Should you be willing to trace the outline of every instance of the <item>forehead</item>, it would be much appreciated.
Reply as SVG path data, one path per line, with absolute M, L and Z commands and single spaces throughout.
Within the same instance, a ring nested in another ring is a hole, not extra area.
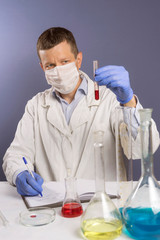
M 62 42 L 52 48 L 45 50 L 39 50 L 39 54 L 41 59 L 42 60 L 46 58 L 61 58 L 70 57 L 74 57 L 74 54 L 72 53 L 70 44 L 69 44 L 65 41 L 63 42 Z

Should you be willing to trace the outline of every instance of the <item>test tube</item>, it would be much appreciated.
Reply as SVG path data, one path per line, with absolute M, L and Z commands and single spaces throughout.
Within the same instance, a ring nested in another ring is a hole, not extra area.
M 95 80 L 94 82 L 94 88 L 95 96 L 95 100 L 99 100 L 99 86 L 97 82 Z M 95 79 L 95 72 L 98 68 L 98 61 L 96 60 L 94 61 L 93 62 L 93 76 Z

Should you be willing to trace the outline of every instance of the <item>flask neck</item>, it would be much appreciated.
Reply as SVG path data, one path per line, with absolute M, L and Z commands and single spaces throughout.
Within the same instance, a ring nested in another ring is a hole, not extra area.
M 94 147 L 95 166 L 95 174 L 96 172 L 95 182 L 96 192 L 105 192 L 105 184 L 104 167 L 104 149 L 103 142 L 95 142 Z
M 147 177 L 152 176 L 154 175 L 153 172 L 153 162 L 149 157 L 148 159 L 146 158 L 144 159 L 142 159 L 142 164 L 141 162 L 142 168 L 141 173 L 144 177 L 145 174 L 146 177 L 149 176 Z
M 142 152 L 141 165 L 141 172 L 144 177 L 145 174 L 146 178 L 148 175 L 148 177 L 153 175 L 153 161 L 152 144 L 152 139 L 151 124 L 151 120 L 149 121 L 145 121 L 141 122 L 141 148 Z
M 65 199 L 73 199 L 77 197 L 76 194 L 76 186 L 75 188 L 76 182 L 76 178 L 72 177 L 68 177 L 66 178 L 65 179 L 65 189 L 66 187 Z

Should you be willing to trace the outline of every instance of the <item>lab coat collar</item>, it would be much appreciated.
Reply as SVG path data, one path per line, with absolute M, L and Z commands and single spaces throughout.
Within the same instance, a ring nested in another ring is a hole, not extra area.
M 53 87 L 52 87 L 48 89 L 47 89 L 44 94 L 44 98 L 42 103 L 42 107 L 49 107 L 54 104 L 55 100 L 57 101 L 58 100 L 54 99 L 53 94 Z
M 42 105 L 43 108 L 48 108 L 47 113 L 47 120 L 63 134 L 67 136 L 68 135 L 70 135 L 70 130 L 65 118 L 64 114 L 62 110 L 61 104 L 60 103 L 57 99 L 53 94 L 53 88 L 51 88 L 45 91 L 43 102 Z

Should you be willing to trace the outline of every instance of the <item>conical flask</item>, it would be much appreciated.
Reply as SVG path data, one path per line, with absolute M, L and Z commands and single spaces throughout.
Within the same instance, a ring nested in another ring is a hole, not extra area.
M 61 215 L 64 217 L 70 218 L 77 217 L 83 214 L 83 209 L 78 195 L 76 189 L 76 178 L 74 177 L 68 177 L 66 178 L 65 179 L 65 187 L 66 193 L 65 191 L 65 196 L 61 210 Z
M 142 154 L 141 163 L 141 176 L 139 180 L 137 185 L 129 197 L 124 206 L 123 213 L 124 222 L 127 229 L 131 235 L 135 237 L 139 240 L 142 239 L 147 240 L 147 239 L 151 240 L 156 239 L 156 240 L 160 239 L 160 186 L 154 176 L 153 169 L 153 163 L 152 144 L 151 121 L 152 109 L 139 109 L 140 116 L 141 142 L 141 150 Z
M 122 225 L 121 216 L 118 210 L 112 201 L 106 193 L 105 190 L 104 166 L 104 157 L 103 152 L 104 154 L 103 145 L 103 134 L 105 134 L 101 131 L 98 131 L 94 133 L 95 137 L 94 150 L 95 159 L 96 181 L 95 180 L 96 186 L 96 191 L 93 197 L 90 201 L 87 207 L 82 216 L 81 221 L 81 228 L 83 235 L 86 238 L 84 239 L 95 240 L 107 239 L 111 240 L 115 238 L 121 234 L 122 229 Z

